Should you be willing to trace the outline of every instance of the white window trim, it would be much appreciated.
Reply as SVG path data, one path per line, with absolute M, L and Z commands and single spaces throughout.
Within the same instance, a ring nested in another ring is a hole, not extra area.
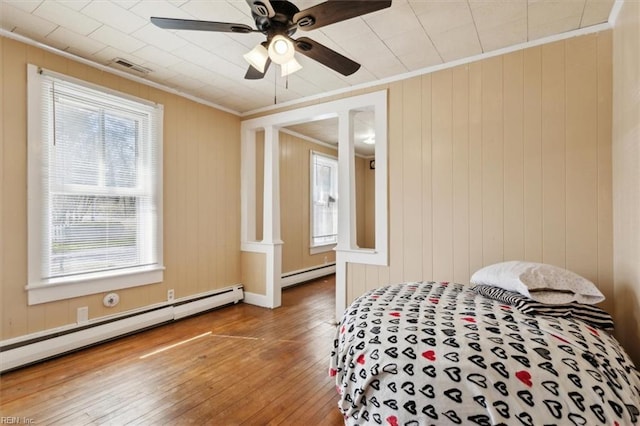
M 309 219 L 310 219 L 309 234 L 310 254 L 317 254 L 332 251 L 337 245 L 338 234 L 336 234 L 336 242 L 315 244 L 313 243 L 314 213 L 314 203 L 313 196 L 314 190 L 313 186 L 314 182 L 314 178 L 310 177 L 310 195 L 309 200 L 310 204 Z M 336 161 L 336 167 L 338 167 L 338 158 L 339 157 L 317 151 L 311 150 L 310 153 L 310 174 L 313 173 L 314 167 L 314 156 L 316 155 L 331 159 Z
M 156 241 L 159 247 L 156 265 L 135 267 L 120 271 L 109 271 L 83 274 L 77 277 L 46 279 L 41 278 L 41 267 L 42 257 L 40 252 L 43 242 L 41 237 L 42 233 L 41 213 L 42 209 L 42 156 L 39 142 L 42 138 L 40 119 L 42 109 L 41 96 L 41 69 L 29 63 L 27 67 L 28 125 L 28 195 L 29 199 L 28 212 L 28 283 L 25 288 L 28 293 L 28 304 L 32 305 L 145 285 L 162 282 L 164 269 L 163 256 L 163 198 L 162 148 L 163 140 L 163 106 L 149 101 L 138 98 L 51 71 L 46 71 L 47 74 L 80 85 L 151 106 L 157 109 L 159 124 L 156 128 L 159 147 L 157 155 L 157 171 L 156 175 L 157 223 Z
M 324 253 L 334 251 L 336 246 L 336 242 L 332 244 L 328 244 L 313 246 L 310 247 L 310 254 L 312 255 Z

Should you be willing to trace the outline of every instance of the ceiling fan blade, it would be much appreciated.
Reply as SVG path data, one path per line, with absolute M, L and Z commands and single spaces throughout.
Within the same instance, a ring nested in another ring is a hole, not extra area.
M 161 28 L 167 29 L 190 30 L 241 33 L 246 33 L 255 32 L 258 31 L 249 26 L 244 24 L 207 21 L 180 19 L 155 17 L 151 17 L 150 19 L 152 23 Z
M 246 0 L 250 7 L 253 13 L 258 16 L 267 17 L 271 17 L 275 16 L 275 12 L 269 0 Z
M 261 72 L 257 69 L 252 66 L 249 66 L 244 78 L 247 79 L 251 80 L 255 80 L 262 79 L 265 75 L 271 63 L 271 59 L 267 59 L 267 61 L 265 64 L 264 72 Z
M 300 29 L 305 30 L 311 30 L 359 16 L 380 10 L 391 6 L 392 0 L 329 0 L 303 10 L 295 14 L 292 21 L 297 24 Z
M 307 37 L 303 37 L 293 41 L 297 52 L 317 61 L 326 66 L 346 76 L 353 74 L 360 68 L 360 64 L 357 63 L 335 51 Z

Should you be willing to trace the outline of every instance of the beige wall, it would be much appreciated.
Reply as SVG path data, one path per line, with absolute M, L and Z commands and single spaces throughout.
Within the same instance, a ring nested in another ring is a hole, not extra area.
M 287 133 L 280 132 L 280 189 L 281 237 L 284 243 L 282 250 L 282 273 L 296 271 L 328 263 L 335 262 L 335 254 L 333 250 L 323 253 L 310 255 L 310 159 L 311 151 L 315 151 L 329 155 L 337 156 L 337 150 L 302 139 Z
M 640 365 L 640 3 L 636 1 L 625 1 L 613 32 L 613 69 L 613 194 L 614 224 L 614 274 L 615 316 L 617 324 L 616 335 L 634 360 L 636 365 Z
M 0 221 L 0 283 L 1 339 L 11 338 L 75 322 L 77 307 L 88 306 L 90 319 L 165 301 L 168 289 L 173 288 L 178 298 L 223 287 L 240 282 L 240 182 L 239 118 L 232 115 L 147 86 L 142 85 L 15 41 L 0 37 L 0 168 L 1 172 Z M 32 306 L 28 306 L 24 288 L 27 282 L 27 176 L 26 69 L 28 62 L 87 81 L 160 103 L 165 106 L 164 147 L 164 257 L 166 269 L 164 283 L 119 291 L 120 305 L 110 309 L 102 307 L 102 294 Z
M 356 199 L 356 212 L 357 244 L 359 248 L 375 248 L 375 170 L 370 168 L 370 159 L 361 157 L 356 157 L 355 161 Z
M 521 259 L 550 263 L 573 270 L 596 282 L 607 298 L 603 308 L 613 311 L 611 161 L 611 31 L 548 44 L 394 83 L 389 86 L 389 218 L 390 267 L 380 267 L 351 264 L 348 268 L 347 301 L 367 290 L 382 284 L 415 280 L 444 280 L 466 283 L 473 272 L 484 265 L 504 260 Z

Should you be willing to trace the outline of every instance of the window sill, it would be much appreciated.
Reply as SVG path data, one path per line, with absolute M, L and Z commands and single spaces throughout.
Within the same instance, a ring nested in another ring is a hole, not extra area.
M 28 305 L 32 305 L 67 299 L 145 285 L 163 282 L 164 266 L 155 265 L 148 267 L 143 267 L 115 272 L 88 274 L 71 278 L 44 280 L 35 284 L 30 284 L 25 288 L 28 292 Z
M 318 254 L 333 251 L 336 246 L 336 243 L 332 243 L 330 244 L 315 246 L 310 247 L 310 255 Z

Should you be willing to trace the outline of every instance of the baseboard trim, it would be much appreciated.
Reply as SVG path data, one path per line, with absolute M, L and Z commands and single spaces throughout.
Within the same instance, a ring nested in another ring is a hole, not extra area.
M 266 295 L 264 295 L 248 292 L 244 292 L 244 303 L 266 308 L 273 308 L 270 305 L 269 300 Z
M 290 272 L 282 275 L 281 284 L 281 288 L 285 288 L 291 286 L 322 277 L 336 272 L 336 267 L 335 263 L 329 263 L 323 265 Z
M 123 313 L 117 316 L 95 319 L 89 322 L 57 329 L 25 336 L 0 342 L 0 373 L 8 371 L 84 348 L 119 337 L 137 332 L 230 304 L 236 303 L 243 299 L 243 290 L 241 285 L 235 285 L 230 287 L 148 307 L 147 309 L 134 312 Z

